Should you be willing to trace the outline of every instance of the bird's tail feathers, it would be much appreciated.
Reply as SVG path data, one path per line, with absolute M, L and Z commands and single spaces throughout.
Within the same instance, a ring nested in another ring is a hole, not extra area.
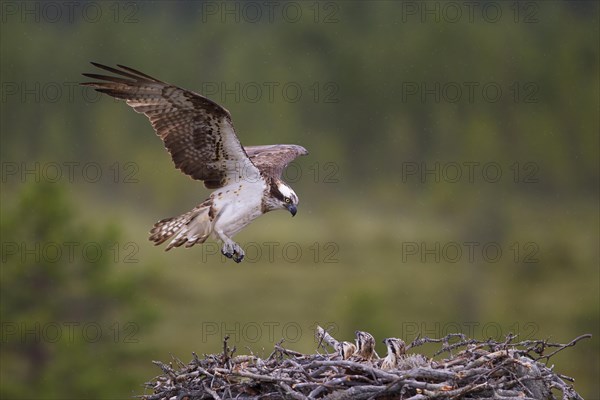
M 190 211 L 177 217 L 168 218 L 158 221 L 150 231 L 150 239 L 155 245 L 159 245 L 170 239 L 171 240 L 165 250 L 167 251 L 174 247 L 179 247 L 184 244 L 187 248 L 199 243 L 204 243 L 212 231 L 213 224 L 209 214 L 211 206 L 211 201 L 206 201 Z

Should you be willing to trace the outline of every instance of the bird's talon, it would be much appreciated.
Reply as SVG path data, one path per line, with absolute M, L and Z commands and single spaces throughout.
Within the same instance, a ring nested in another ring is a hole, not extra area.
M 222 250 L 222 254 L 228 258 L 230 258 L 230 260 L 233 256 L 233 254 L 229 252 L 223 251 Z

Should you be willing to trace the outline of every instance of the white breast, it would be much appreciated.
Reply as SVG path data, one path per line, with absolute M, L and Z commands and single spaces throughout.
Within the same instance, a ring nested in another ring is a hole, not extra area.
M 212 194 L 213 202 L 217 217 L 214 227 L 215 230 L 219 230 L 231 237 L 237 233 L 256 218 L 262 214 L 262 198 L 266 186 L 263 180 L 261 178 L 256 182 L 250 182 L 244 181 L 234 183 L 219 189 Z

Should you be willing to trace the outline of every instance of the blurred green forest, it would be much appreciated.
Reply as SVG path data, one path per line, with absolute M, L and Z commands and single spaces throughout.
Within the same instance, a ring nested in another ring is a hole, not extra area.
M 382 338 L 396 336 L 411 341 L 418 334 L 438 337 L 457 330 L 478 338 L 500 338 L 510 332 L 565 343 L 583 333 L 595 334 L 591 341 L 584 341 L 551 359 L 560 373 L 576 378 L 575 387 L 584 398 L 600 398 L 599 153 L 600 144 L 599 5 L 595 2 L 275 2 L 270 7 L 261 2 L 75 2 L 72 9 L 60 2 L 2 2 L 0 31 L 2 224 L 0 397 L 8 399 L 121 399 L 145 392 L 141 385 L 160 371 L 150 361 L 218 352 L 227 333 L 240 353 L 267 354 L 281 337 L 295 351 L 314 352 L 314 324 L 331 326 L 334 336 L 350 340 L 356 328 L 373 333 L 383 354 Z M 235 238 L 247 251 L 247 261 L 238 265 L 221 257 L 215 243 L 167 252 L 147 241 L 148 231 L 157 220 L 185 212 L 206 198 L 210 192 L 177 171 L 147 120 L 122 103 L 77 86 L 83 72 L 95 72 L 89 61 L 130 66 L 164 81 L 208 95 L 231 111 L 242 144 L 298 143 L 309 149 L 310 155 L 296 160 L 285 175 L 301 198 L 297 217 L 275 212 L 258 219 Z

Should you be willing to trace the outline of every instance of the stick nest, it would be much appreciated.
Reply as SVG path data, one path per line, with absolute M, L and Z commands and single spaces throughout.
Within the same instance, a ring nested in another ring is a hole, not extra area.
M 503 343 L 492 340 L 482 341 L 467 338 L 461 334 L 451 334 L 441 339 L 417 338 L 405 349 L 414 349 L 427 343 L 433 343 L 441 348 L 430 358 L 413 351 L 400 358 L 396 368 L 385 370 L 381 368 L 382 359 L 367 361 L 345 359 L 336 351 L 328 353 L 325 345 L 338 349 L 340 343 L 318 326 L 317 337 L 321 351 L 314 354 L 304 354 L 284 348 L 281 342 L 277 343 L 269 357 L 265 359 L 252 355 L 234 355 L 235 349 L 229 349 L 225 337 L 222 353 L 207 355 L 202 359 L 194 353 L 192 361 L 187 365 L 175 358 L 169 364 L 154 361 L 164 372 L 145 385 L 153 393 L 140 396 L 144 400 L 255 399 L 326 399 L 331 400 L 354 399 L 521 399 L 541 400 L 552 399 L 583 399 L 568 382 L 574 382 L 572 378 L 556 373 L 553 366 L 548 366 L 551 356 L 591 335 L 583 335 L 566 344 L 550 343 L 546 340 L 532 340 L 515 342 L 516 336 L 509 335 Z

